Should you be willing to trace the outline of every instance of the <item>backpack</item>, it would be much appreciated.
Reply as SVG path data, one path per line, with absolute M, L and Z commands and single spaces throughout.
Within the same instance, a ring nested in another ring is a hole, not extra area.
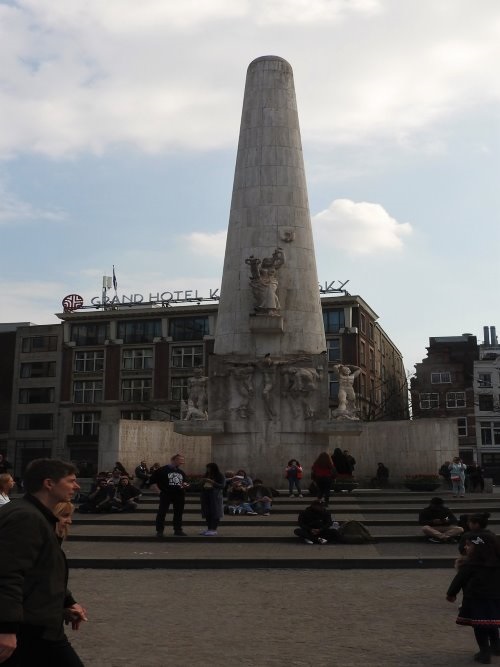
M 342 524 L 339 529 L 340 542 L 348 544 L 360 544 L 373 542 L 373 538 L 368 530 L 361 522 L 354 520 L 349 520 Z

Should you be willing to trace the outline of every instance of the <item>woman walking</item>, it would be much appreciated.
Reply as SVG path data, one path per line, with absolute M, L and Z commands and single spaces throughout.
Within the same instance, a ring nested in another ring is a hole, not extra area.
M 313 464 L 312 469 L 312 478 L 317 487 L 317 499 L 320 500 L 324 497 L 324 505 L 327 506 L 329 501 L 331 486 L 335 470 L 331 457 L 327 452 L 322 452 L 317 458 Z
M 218 524 L 223 516 L 223 491 L 225 483 L 225 478 L 216 463 L 211 462 L 206 465 L 206 476 L 202 479 L 201 506 L 202 517 L 206 520 L 207 526 L 206 530 L 201 531 L 201 535 L 213 537 L 217 535 Z
M 485 532 L 469 535 L 465 546 L 466 556 L 458 564 L 458 571 L 450 585 L 445 598 L 450 602 L 455 602 L 457 593 L 463 590 L 463 598 L 456 622 L 460 625 L 468 625 L 473 627 L 476 641 L 479 647 L 479 652 L 474 655 L 474 660 L 483 664 L 491 664 L 491 655 L 500 655 L 500 637 L 499 633 L 500 619 L 500 545 L 496 536 Z

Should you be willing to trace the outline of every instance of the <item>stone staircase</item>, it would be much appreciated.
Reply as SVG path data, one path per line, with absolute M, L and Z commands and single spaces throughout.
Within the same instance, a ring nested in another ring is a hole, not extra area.
M 330 544 L 324 545 L 304 545 L 293 535 L 298 513 L 311 502 L 311 498 L 288 498 L 284 491 L 274 501 L 271 516 L 225 516 L 219 528 L 219 536 L 210 538 L 198 534 L 206 525 L 201 517 L 198 495 L 187 495 L 183 526 L 188 537 L 173 537 L 168 514 L 164 539 L 158 539 L 155 534 L 154 520 L 158 501 L 157 493 L 145 492 L 137 512 L 130 514 L 85 515 L 76 513 L 65 548 L 70 567 L 122 569 L 156 568 L 175 569 L 232 568 L 325 568 L 334 569 L 377 568 L 421 568 L 452 567 L 458 552 L 453 544 L 431 544 L 423 539 L 417 522 L 418 512 L 426 505 L 433 494 L 398 491 L 357 490 L 351 493 L 333 494 L 329 507 L 335 519 L 341 522 L 351 519 L 359 520 L 371 531 L 374 543 L 359 545 Z M 456 515 L 482 511 L 491 512 L 490 526 L 493 531 L 500 525 L 500 494 L 471 494 L 462 499 L 452 498 L 449 492 L 439 491 L 445 502 Z

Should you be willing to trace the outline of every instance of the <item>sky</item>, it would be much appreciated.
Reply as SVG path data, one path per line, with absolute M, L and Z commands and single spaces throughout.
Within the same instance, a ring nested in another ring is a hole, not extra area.
M 293 68 L 312 221 L 320 283 L 348 280 L 347 291 L 361 296 L 379 316 L 379 323 L 402 353 L 408 371 L 425 356 L 429 337 L 474 333 L 482 342 L 483 325 L 500 325 L 497 315 L 500 188 L 500 3 L 496 0 L 184 0 L 0 0 L 0 322 L 56 323 L 64 295 L 79 293 L 87 303 L 101 291 L 102 278 L 115 268 L 119 294 L 196 290 L 203 295 L 220 286 L 246 72 L 249 62 L 263 55 L 283 56 Z

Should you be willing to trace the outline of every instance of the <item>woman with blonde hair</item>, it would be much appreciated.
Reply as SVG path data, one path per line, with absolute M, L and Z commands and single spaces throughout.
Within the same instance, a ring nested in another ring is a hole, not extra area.
M 2 473 L 0 476 L 0 506 L 4 505 L 10 502 L 9 494 L 15 483 L 13 477 L 8 473 Z
M 58 502 L 53 511 L 54 514 L 59 520 L 56 526 L 55 531 L 58 538 L 61 542 L 67 537 L 70 526 L 72 522 L 72 517 L 74 509 L 74 505 L 70 501 Z

